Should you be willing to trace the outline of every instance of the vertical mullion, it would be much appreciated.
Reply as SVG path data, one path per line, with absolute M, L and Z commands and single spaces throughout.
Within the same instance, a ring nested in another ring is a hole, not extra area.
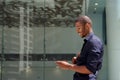
M 2 26 L 3 24 L 2 29 L 2 34 L 1 32 L 2 36 L 1 39 L 2 37 L 1 46 L 1 80 L 3 80 L 3 67 L 4 55 L 4 25 L 5 27 L 4 16 L 5 18 L 4 13 L 5 1 L 6 0 L 2 1 L 1 0 L 2 6 L 2 14 L 3 12 L 2 17 L 3 21 L 2 19 Z
M 43 80 L 45 80 L 45 64 L 46 52 L 46 40 L 45 35 L 46 37 L 45 32 L 46 32 L 45 23 L 45 10 L 44 12 L 44 16 L 43 20 L 44 24 L 43 22 L 44 30 L 44 45 L 43 58 Z M 44 1 L 44 7 L 43 10 L 45 7 L 45 0 Z

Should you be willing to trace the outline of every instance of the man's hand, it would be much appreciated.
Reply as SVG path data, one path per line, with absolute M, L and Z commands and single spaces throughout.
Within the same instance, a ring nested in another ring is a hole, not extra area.
M 71 64 L 65 61 L 56 61 L 56 63 L 59 67 L 63 69 L 68 70 L 71 65 Z
M 77 57 L 80 57 L 80 52 L 78 52 L 75 58 L 74 56 L 72 59 L 72 63 L 75 64 L 76 64 L 76 61 Z
M 75 64 L 76 64 L 76 61 L 77 57 L 73 57 L 72 59 L 72 63 Z

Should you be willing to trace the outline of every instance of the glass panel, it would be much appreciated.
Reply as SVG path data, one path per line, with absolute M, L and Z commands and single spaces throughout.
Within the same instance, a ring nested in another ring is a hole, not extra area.
M 43 65 L 40 64 L 44 64 L 43 63 L 39 62 L 29 62 L 34 64 L 30 64 L 30 67 L 26 68 L 25 67 L 23 71 L 19 71 L 20 66 L 19 65 L 19 61 L 6 61 L 5 63 L 4 61 L 5 67 L 4 66 L 5 70 L 4 68 L 4 74 L 2 76 L 2 80 L 43 80 L 43 72 L 44 68 L 43 70 Z M 40 65 L 38 65 L 39 63 Z
M 72 59 L 72 58 L 76 53 L 79 49 L 80 48 L 77 42 L 80 40 L 76 33 L 74 25 L 74 21 L 76 17 L 77 16 L 81 14 L 82 14 L 82 0 L 45 0 L 45 16 L 46 20 L 45 23 L 45 55 L 46 53 L 45 60 L 45 75 L 44 80 L 55 80 L 53 79 L 62 80 L 71 80 L 73 76 L 72 77 L 73 73 L 72 71 L 66 71 L 62 70 L 55 66 L 54 60 L 64 60 L 68 61 Z M 54 61 L 49 61 L 49 56 L 51 60 L 53 60 Z M 52 56 L 54 56 L 54 57 L 50 57 Z
M 5 14 L 5 27 L 6 25 L 5 30 L 5 53 L 20 53 L 20 51 L 27 53 L 30 52 L 28 53 L 33 53 L 33 52 L 35 53 L 40 52 L 38 53 L 43 53 L 43 47 L 44 31 L 44 11 L 42 10 L 44 7 L 44 0 L 39 1 L 39 0 L 35 2 L 34 0 L 24 1 L 26 0 L 6 0 L 5 7 L 4 16 Z M 38 46 L 39 44 L 39 48 L 38 50 Z M 43 5 L 38 5 L 41 4 Z M 37 36 L 37 40 L 36 38 Z M 12 47 L 9 47 L 10 46 Z
M 76 17 L 77 16 L 81 14 L 82 14 L 82 5 L 83 1 L 81 0 L 45 0 L 45 10 L 46 10 L 45 14 L 46 18 L 45 27 L 46 28 L 45 33 L 46 53 L 75 53 L 76 49 L 77 49 L 76 46 L 78 41 L 75 30 L 74 25 L 74 21 Z
M 71 59 L 79 49 L 79 44 L 76 42 L 79 42 L 79 38 L 76 34 L 76 32 L 74 26 L 74 21 L 76 16 L 83 13 L 82 8 L 83 0 L 0 0 L 0 34 L 0 52 L 0 60 L 1 58 L 0 67 L 0 71 L 1 75 L 0 76 L 1 80 L 51 80 L 55 79 L 60 80 L 72 79 L 72 75 L 73 73 L 68 71 L 64 71 L 60 69 L 56 66 L 54 61 L 59 60 L 71 60 Z M 71 76 L 71 77 L 68 78 L 67 76 Z
M 66 80 L 67 79 L 72 80 L 73 74 L 73 72 L 65 70 L 62 70 L 56 67 L 46 67 L 45 70 L 45 80 Z
M 3 1 L 4 5 L 4 8 L 1 8 L 4 10 L 2 10 L 4 14 L 2 20 L 4 19 L 4 22 L 1 24 L 3 24 L 0 32 L 2 33 L 4 30 L 4 34 L 2 38 L 5 41 L 1 43 L 5 45 L 1 46 L 3 47 L 1 51 L 5 51 L 1 54 L 4 54 L 5 58 L 5 62 L 1 61 L 2 63 L 2 69 L 1 80 L 26 80 L 41 79 L 43 80 L 43 75 L 44 71 L 43 67 L 44 63 L 43 59 L 41 56 L 43 55 L 44 51 L 44 46 L 43 42 L 44 36 L 44 11 L 41 10 L 44 8 L 44 0 L 35 0 L 37 1 L 31 0 L 5 0 Z M 39 53 L 39 55 L 40 55 L 38 59 L 36 59 L 36 55 L 34 55 Z M 36 62 L 31 60 L 39 60 Z M 41 14 L 43 16 L 38 16 Z M 2 29 L 3 27 L 5 28 L 3 29 Z M 40 4 L 42 5 L 39 5 Z M 42 76 L 39 76 L 40 75 Z M 36 77 L 33 77 L 34 76 Z

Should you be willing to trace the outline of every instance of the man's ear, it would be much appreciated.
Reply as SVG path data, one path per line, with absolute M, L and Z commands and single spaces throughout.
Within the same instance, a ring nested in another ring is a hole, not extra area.
M 90 24 L 88 23 L 85 24 L 87 30 L 88 29 L 90 28 Z
M 90 26 L 90 24 L 88 23 L 85 24 L 88 26 Z

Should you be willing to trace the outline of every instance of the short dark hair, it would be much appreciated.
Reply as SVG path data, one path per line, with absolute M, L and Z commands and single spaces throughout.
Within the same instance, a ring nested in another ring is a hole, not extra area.
M 88 23 L 92 25 L 92 21 L 88 16 L 82 15 L 78 17 L 75 21 L 75 23 L 78 22 L 82 23 L 84 26 L 87 22 Z

